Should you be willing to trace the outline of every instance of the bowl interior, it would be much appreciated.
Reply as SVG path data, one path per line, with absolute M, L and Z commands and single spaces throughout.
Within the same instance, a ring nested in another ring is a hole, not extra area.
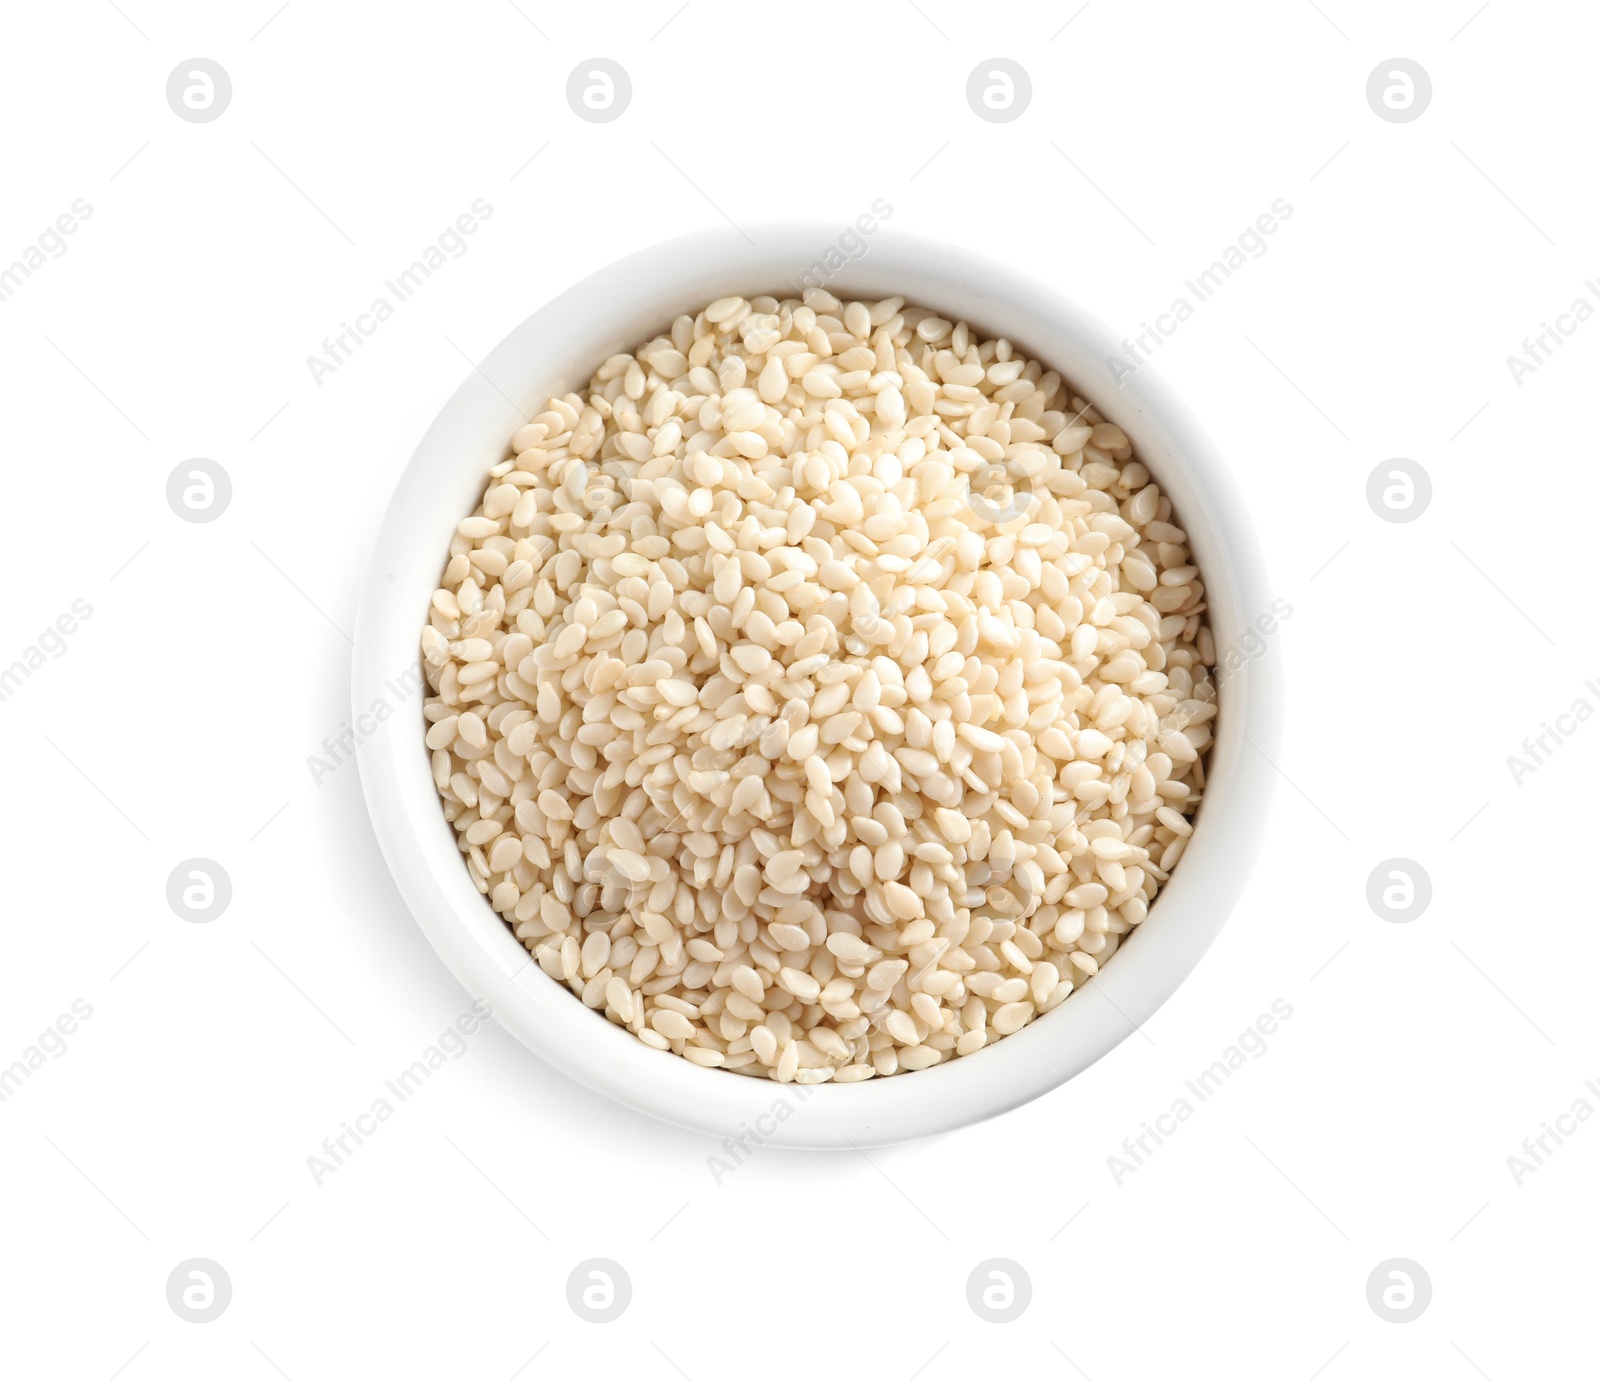
M 1276 737 L 1277 693 L 1273 659 L 1246 661 L 1223 685 L 1204 801 L 1189 848 L 1145 920 L 1098 977 L 1046 1016 L 983 1051 L 921 1071 L 849 1085 L 794 1086 L 707 1069 L 651 1048 L 589 1009 L 541 971 L 470 881 L 433 787 L 417 692 L 418 640 L 454 527 L 481 497 L 488 468 L 505 455 L 510 434 L 552 395 L 581 389 L 601 362 L 662 332 L 675 316 L 730 293 L 799 296 L 802 276 L 840 257 L 835 227 L 794 226 L 687 236 L 619 261 L 577 284 L 517 327 L 465 380 L 427 432 L 402 477 L 385 518 L 359 615 L 353 673 L 354 709 L 375 726 L 358 751 L 363 786 L 380 843 L 409 909 L 460 981 L 530 1048 L 579 1081 L 645 1112 L 713 1134 L 799 1147 L 864 1146 L 922 1136 L 987 1117 L 1045 1092 L 1098 1060 L 1152 1014 L 1200 960 L 1242 887 L 1265 820 L 1271 785 L 1267 760 Z M 1128 434 L 1138 456 L 1172 500 L 1206 584 L 1218 652 L 1239 647 L 1244 627 L 1270 605 L 1255 539 L 1231 478 L 1186 410 L 1145 366 L 1118 383 L 1108 362 L 1119 350 L 1110 333 L 1049 289 L 996 264 L 881 226 L 823 285 L 840 297 L 897 296 L 1011 341 L 1020 353 L 1062 373 L 1076 391 Z

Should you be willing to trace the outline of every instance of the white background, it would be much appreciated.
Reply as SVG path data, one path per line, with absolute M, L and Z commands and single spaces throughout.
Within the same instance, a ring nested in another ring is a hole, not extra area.
M 94 214 L 0 309 L 5 449 L 0 667 L 81 597 L 94 613 L 0 708 L 8 883 L 0 1000 L 0 1065 L 82 998 L 94 1014 L 0 1109 L 6 1197 L 0 1371 L 49 1378 L 619 1377 L 966 1378 L 991 1365 L 1101 1382 L 1178 1377 L 1507 1379 L 1561 1374 L 1589 1355 L 1599 1126 L 1588 1122 L 1518 1186 L 1506 1160 L 1600 1078 L 1591 978 L 1600 950 L 1585 892 L 1600 726 L 1590 723 L 1519 787 L 1505 760 L 1600 675 L 1592 643 L 1596 322 L 1517 386 L 1505 358 L 1582 294 L 1600 217 L 1590 158 L 1598 23 L 1578 5 L 1357 3 L 962 5 L 555 4 L 478 0 L 456 5 L 66 3 L 8 8 L 0 80 L 6 137 L 0 266 L 81 196 Z M 353 766 L 315 783 L 305 761 L 345 720 L 355 595 L 392 483 L 426 425 L 474 360 L 557 291 L 625 252 L 695 227 L 797 217 L 846 223 L 880 197 L 897 225 L 1006 259 L 1132 333 L 1280 197 L 1293 217 L 1157 355 L 1248 489 L 1277 593 L 1295 608 L 1275 642 L 1292 697 L 1274 825 L 1243 902 L 1208 958 L 1147 1028 L 1067 1087 L 988 1125 L 866 1156 L 763 1152 L 718 1186 L 709 1139 L 645 1120 L 563 1080 L 491 1025 L 319 1187 L 306 1161 L 468 1006 L 401 906 L 372 839 Z M 315 384 L 305 361 L 478 197 L 495 208 L 476 236 L 339 371 Z M 1294 1008 L 1268 1046 L 1119 1186 L 1106 1162 L 1278 998 Z M 1023 63 L 1034 99 L 1014 123 L 983 123 L 965 102 L 967 74 L 987 54 Z M 568 72 L 602 54 L 632 74 L 632 106 L 612 124 L 583 123 L 564 100 Z M 167 74 L 197 54 L 227 68 L 234 98 L 215 123 L 185 124 L 165 102 Z M 1368 73 L 1396 54 L 1423 64 L 1435 90 L 1420 120 L 1387 124 L 1366 103 Z M 1032 1278 L 1031 1309 L 1003 1327 L 968 1310 L 967 1274 L 985 1258 L 1011 1258 Z M 623 1264 L 634 1301 L 613 1325 L 584 1322 L 566 1304 L 567 1274 L 591 1256 Z M 229 472 L 234 498 L 215 523 L 182 523 L 165 502 L 168 472 L 199 455 Z M 1415 523 L 1380 522 L 1364 497 L 1369 472 L 1398 455 L 1427 469 L 1434 500 Z M 212 1324 L 180 1320 L 164 1296 L 173 1266 L 198 1255 L 227 1269 L 233 1302 Z M 233 902 L 209 925 L 182 921 L 165 901 L 168 873 L 194 855 L 226 868 Z M 1390 1324 L 1367 1305 L 1368 1273 L 1397 1255 L 1426 1268 L 1434 1298 L 1415 1323 Z M 1401 926 L 1368 908 L 1367 875 L 1396 855 L 1432 876 L 1429 910 Z

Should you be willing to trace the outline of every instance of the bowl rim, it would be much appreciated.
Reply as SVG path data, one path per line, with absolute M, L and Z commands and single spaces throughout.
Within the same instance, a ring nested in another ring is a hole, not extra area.
M 753 1147 L 860 1148 L 927 1136 L 988 1118 L 1049 1092 L 1113 1050 L 1172 995 L 1210 947 L 1245 885 L 1269 817 L 1283 698 L 1275 648 L 1243 661 L 1223 685 L 1205 793 L 1183 861 L 1106 970 L 1060 1007 L 990 1047 L 929 1069 L 847 1085 L 796 1086 L 704 1068 L 652 1048 L 584 1006 L 542 972 L 471 882 L 439 806 L 422 740 L 417 643 L 428 600 L 404 604 L 424 584 L 432 592 L 454 524 L 470 511 L 522 410 L 581 385 L 608 354 L 638 345 L 683 312 L 732 292 L 774 291 L 794 285 L 788 274 L 826 267 L 829 291 L 866 296 L 903 292 L 908 301 L 967 319 L 985 336 L 1004 333 L 1024 355 L 1060 372 L 1102 415 L 1121 426 L 1173 505 L 1205 579 L 1217 656 L 1238 647 L 1247 621 L 1267 612 L 1271 593 L 1256 536 L 1237 484 L 1192 414 L 1149 365 L 1113 367 L 1123 348 L 1107 328 L 1051 286 L 967 250 L 879 223 L 859 255 L 844 254 L 841 228 L 824 223 L 785 222 L 694 232 L 641 249 L 590 273 L 523 320 L 473 369 L 440 410 L 400 475 L 377 536 L 358 611 L 351 680 L 358 771 L 374 832 L 406 906 L 451 971 L 524 1045 L 571 1078 L 636 1110 L 725 1140 L 726 1155 L 742 1159 Z

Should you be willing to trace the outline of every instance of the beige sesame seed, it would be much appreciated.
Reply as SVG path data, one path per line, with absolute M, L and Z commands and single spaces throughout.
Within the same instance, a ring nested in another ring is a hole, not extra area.
M 474 512 L 459 522 L 420 637 L 430 769 L 472 880 L 550 976 L 645 1043 L 706 1068 L 811 1085 L 891 1076 L 973 1053 L 1064 1003 L 1142 921 L 1193 834 L 1218 708 L 1205 585 L 1183 530 L 1125 434 L 1037 362 L 898 298 L 860 303 L 814 289 L 805 301 L 725 296 L 602 365 L 583 389 L 553 400 L 515 434 Z

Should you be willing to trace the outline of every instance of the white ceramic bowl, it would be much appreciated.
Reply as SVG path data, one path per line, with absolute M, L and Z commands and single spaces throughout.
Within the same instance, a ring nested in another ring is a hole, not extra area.
M 721 1138 L 745 1133 L 770 1144 L 808 1148 L 867 1146 L 921 1137 L 990 1117 L 1052 1090 L 1102 1057 L 1154 1013 L 1198 963 L 1244 887 L 1266 820 L 1280 700 L 1273 657 L 1246 662 L 1223 686 L 1208 784 L 1190 847 L 1149 914 L 1098 978 L 1056 1010 L 992 1047 L 927 1070 L 841 1086 L 796 1087 L 704 1068 L 645 1046 L 543 974 L 470 881 L 433 786 L 418 696 L 412 694 L 359 750 L 360 774 L 376 834 L 404 899 L 435 948 L 473 997 L 489 999 L 500 1022 L 536 1053 L 575 1080 L 641 1111 Z M 417 666 L 419 635 L 455 523 L 473 509 L 514 428 L 553 395 L 580 388 L 603 359 L 641 344 L 679 315 L 730 293 L 794 296 L 800 276 L 840 240 L 836 226 L 785 224 L 751 232 L 701 232 L 646 249 L 594 273 L 525 320 L 468 376 L 430 427 L 400 479 L 378 540 L 360 609 L 352 669 L 356 714 L 396 701 L 397 675 Z M 1239 647 L 1247 626 L 1270 607 L 1258 546 L 1232 478 L 1188 412 L 1146 366 L 1117 384 L 1106 361 L 1119 350 L 1113 335 L 1047 285 L 949 246 L 880 227 L 826 285 L 835 295 L 874 298 L 896 294 L 1013 342 L 1020 352 L 1056 370 L 1130 437 L 1138 455 L 1172 499 L 1205 581 L 1218 651 Z

